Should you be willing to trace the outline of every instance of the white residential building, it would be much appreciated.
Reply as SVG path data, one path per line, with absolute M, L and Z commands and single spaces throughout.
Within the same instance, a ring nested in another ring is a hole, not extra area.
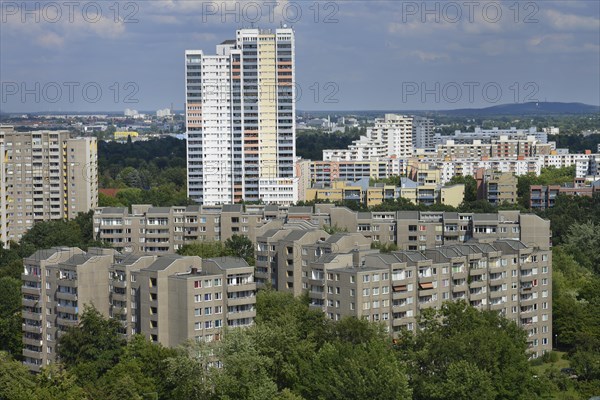
M 413 117 L 393 114 L 385 114 L 383 119 L 379 118 L 375 120 L 375 126 L 367 129 L 367 136 L 362 136 L 346 149 L 323 150 L 323 160 L 328 161 L 360 161 L 372 159 L 376 157 L 383 158 L 389 157 L 404 158 L 412 156 L 413 152 Z
M 288 27 L 274 30 L 244 29 L 237 30 L 235 40 L 227 40 L 217 46 L 216 55 L 206 55 L 200 50 L 186 50 L 186 110 L 188 165 L 188 195 L 199 203 L 208 205 L 261 200 L 265 202 L 286 205 L 297 201 L 294 173 L 295 145 L 295 50 L 294 31 Z

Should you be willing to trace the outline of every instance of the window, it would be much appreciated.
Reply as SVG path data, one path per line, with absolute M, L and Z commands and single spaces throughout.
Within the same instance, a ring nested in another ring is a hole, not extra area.
M 384 281 L 389 279 L 389 273 L 383 273 L 382 276 L 382 280 Z
M 194 288 L 201 288 L 202 286 L 202 282 L 199 280 L 195 281 L 194 282 Z
M 194 327 L 195 330 L 201 330 L 201 322 L 195 322 Z
M 208 293 L 204 295 L 204 301 L 211 301 L 212 299 L 212 294 L 210 293 Z
M 382 294 L 388 294 L 389 292 L 389 286 L 383 286 L 382 289 Z
M 199 308 L 197 308 L 193 311 L 195 311 L 195 315 L 196 317 L 201 316 L 201 309 Z
M 367 283 L 370 282 L 370 276 L 368 275 L 364 275 L 363 278 L 363 283 Z
M 381 289 L 377 288 L 373 288 L 372 293 L 374 295 L 379 295 L 379 290 Z
M 363 291 L 363 296 L 369 296 L 370 294 L 370 289 L 368 288 L 364 288 Z
M 353 297 L 355 296 L 355 289 L 350 289 L 350 296 Z
M 373 282 L 378 282 L 380 279 L 380 275 L 378 274 L 374 274 L 373 277 Z
M 355 276 L 350 276 L 350 283 L 355 283 Z
M 204 310 L 204 314 L 207 315 L 212 315 L 212 307 L 205 307 Z
M 198 294 L 194 296 L 194 300 L 196 303 L 201 302 L 201 295 Z
M 213 327 L 213 321 L 205 321 L 205 325 L 204 323 L 205 329 L 209 329 Z

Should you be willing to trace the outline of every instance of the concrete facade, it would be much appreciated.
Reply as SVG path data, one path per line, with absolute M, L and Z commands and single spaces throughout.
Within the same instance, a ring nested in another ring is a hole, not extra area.
M 55 360 L 57 339 L 68 327 L 77 325 L 84 307 L 92 305 L 104 316 L 116 319 L 122 323 L 121 333 L 126 337 L 140 333 L 150 340 L 166 346 L 174 347 L 189 339 L 206 341 L 219 340 L 223 327 L 235 328 L 253 325 L 255 314 L 255 296 L 254 269 L 241 259 L 233 257 L 205 259 L 175 255 L 123 255 L 112 249 L 89 249 L 87 253 L 77 248 L 54 248 L 39 251 L 24 260 L 23 287 L 23 347 L 24 364 L 34 372 Z
M 9 127 L 1 127 L 0 132 L 0 144 L 3 148 L 2 156 L 3 194 L 2 200 L 6 224 L 4 242 L 11 240 L 18 241 L 26 231 L 39 221 L 57 220 L 75 218 L 78 213 L 94 209 L 98 204 L 98 185 L 97 142 L 95 138 L 71 138 L 69 131 L 46 131 L 18 132 Z

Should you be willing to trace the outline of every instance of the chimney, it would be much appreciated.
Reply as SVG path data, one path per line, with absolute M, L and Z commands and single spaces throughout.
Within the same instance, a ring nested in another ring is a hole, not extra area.
M 191 270 L 191 274 L 193 275 L 198 273 L 198 268 L 194 267 L 192 267 Z
M 354 248 L 352 251 L 352 264 L 354 268 L 360 268 L 361 264 L 359 248 Z

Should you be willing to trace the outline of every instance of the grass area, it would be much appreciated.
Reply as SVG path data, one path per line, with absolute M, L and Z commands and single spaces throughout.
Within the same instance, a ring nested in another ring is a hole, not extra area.
M 557 360 L 553 362 L 543 362 L 538 365 L 536 361 L 533 362 L 532 368 L 538 375 L 542 375 L 550 369 L 554 367 L 558 368 L 559 370 L 563 368 L 570 368 L 570 362 L 565 358 L 566 352 L 553 351 L 557 356 Z

